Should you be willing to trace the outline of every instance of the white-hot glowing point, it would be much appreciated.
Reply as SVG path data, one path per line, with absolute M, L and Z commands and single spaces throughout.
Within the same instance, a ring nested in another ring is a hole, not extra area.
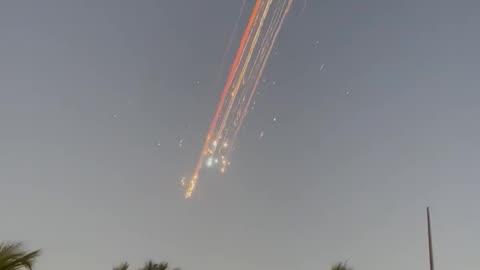
M 182 177 L 182 179 L 180 181 L 182 187 L 186 187 L 185 186 L 186 182 L 185 184 L 186 178 L 187 177 Z
M 213 158 L 211 157 L 209 157 L 206 162 L 206 166 L 208 167 L 212 167 L 213 163 Z

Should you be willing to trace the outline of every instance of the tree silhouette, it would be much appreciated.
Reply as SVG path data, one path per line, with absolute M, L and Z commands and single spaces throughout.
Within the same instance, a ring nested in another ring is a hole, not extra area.
M 168 263 L 165 263 L 163 262 L 159 264 L 155 263 L 151 260 L 149 260 L 149 261 L 145 263 L 144 267 L 139 270 L 167 270 L 168 268 Z
M 332 266 L 331 270 L 353 270 L 353 268 L 349 267 L 346 262 L 339 262 L 341 263 L 336 263 L 336 264 Z
M 119 266 L 115 266 L 114 265 L 113 270 L 128 270 L 129 266 L 130 265 L 126 262 L 124 262 L 118 265 Z
M 14 243 L 2 242 L 0 245 L 0 270 L 15 270 L 26 269 L 31 270 L 36 259 L 40 254 L 40 250 L 36 250 L 32 252 L 26 251 L 22 243 L 18 242 Z
M 138 270 L 170 270 L 168 263 L 164 262 L 158 263 L 153 262 L 155 261 L 150 260 L 146 262 L 143 267 L 142 267 Z M 128 270 L 130 265 L 126 262 L 125 262 L 113 267 L 113 270 Z M 179 268 L 175 268 L 172 270 L 180 270 Z

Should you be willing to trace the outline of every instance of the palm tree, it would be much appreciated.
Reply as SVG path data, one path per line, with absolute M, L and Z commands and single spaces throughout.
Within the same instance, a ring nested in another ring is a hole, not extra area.
M 346 262 L 339 262 L 341 263 L 336 263 L 336 264 L 332 266 L 331 270 L 353 270 L 353 268 L 349 267 Z
M 36 250 L 31 252 L 25 250 L 23 244 L 19 242 L 13 243 L 2 242 L 0 245 L 0 270 L 16 270 L 25 269 L 32 270 L 32 268 L 36 258 L 40 255 L 40 250 Z
M 139 270 L 167 270 L 168 268 L 168 263 L 163 262 L 159 264 L 155 263 L 151 260 L 149 260 L 149 261 L 145 263 L 144 267 Z
M 143 267 L 138 270 L 170 270 L 168 263 L 164 262 L 160 263 L 156 263 L 151 260 L 148 260 Z M 122 263 L 117 266 L 113 267 L 113 270 L 127 270 L 129 269 L 129 265 L 127 262 L 123 262 L 125 263 Z M 179 268 L 175 268 L 172 270 L 180 270 Z
M 128 270 L 129 266 L 130 265 L 126 262 L 121 263 L 120 265 L 116 266 L 113 267 L 113 270 Z

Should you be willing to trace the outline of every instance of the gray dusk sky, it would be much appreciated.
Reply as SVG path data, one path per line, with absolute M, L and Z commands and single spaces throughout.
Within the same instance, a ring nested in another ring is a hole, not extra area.
M 365 0 L 298 0 L 287 18 L 265 72 L 254 111 L 250 113 L 241 132 L 230 170 L 223 178 L 208 172 L 203 174 L 193 199 L 184 201 L 178 179 L 191 172 L 222 88 L 213 85 L 242 0 L 3 0 L 0 6 L 0 240 L 23 240 L 32 248 L 44 249 L 36 270 L 86 269 L 105 270 L 126 259 L 135 267 L 148 258 L 168 261 L 187 270 L 327 269 L 337 260 L 346 260 L 357 269 L 426 270 L 427 264 L 425 206 L 431 205 L 437 269 L 478 269 L 480 232 L 480 143 L 480 1 L 424 0 L 383 1 Z M 255 1 L 247 0 L 247 13 Z

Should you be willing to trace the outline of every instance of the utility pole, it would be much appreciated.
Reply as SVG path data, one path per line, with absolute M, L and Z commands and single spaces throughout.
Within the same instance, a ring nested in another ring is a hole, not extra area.
M 432 238 L 431 229 L 430 212 L 429 207 L 427 207 L 427 215 L 428 233 L 428 238 L 429 254 L 430 270 L 434 270 L 434 262 L 433 255 Z

